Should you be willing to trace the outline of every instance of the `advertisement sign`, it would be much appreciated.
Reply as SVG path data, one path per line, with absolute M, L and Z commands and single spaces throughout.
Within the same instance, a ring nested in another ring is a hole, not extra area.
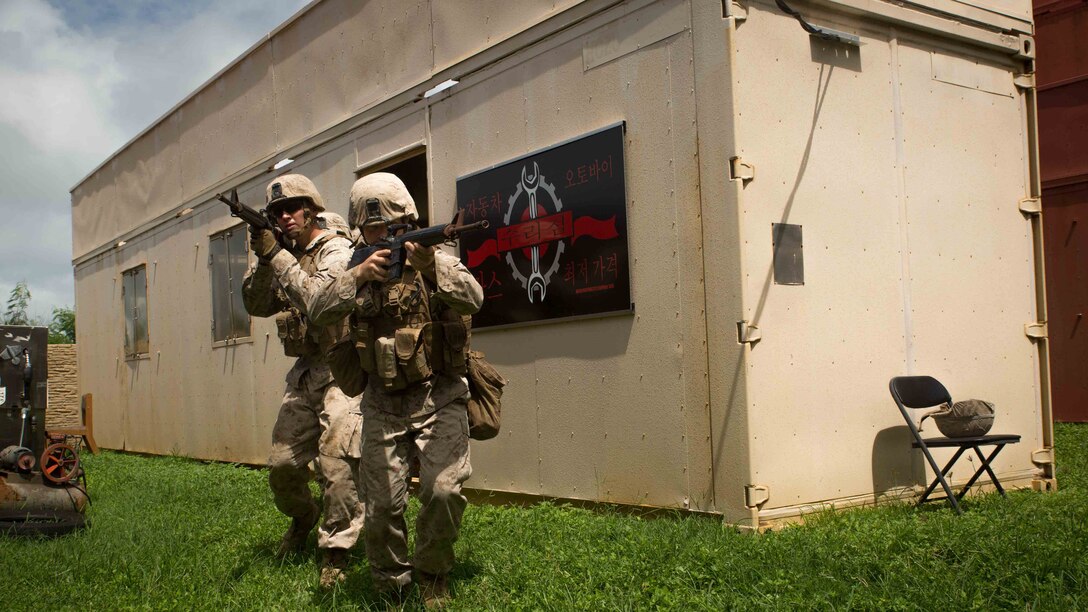
M 484 288 L 485 304 L 473 320 L 474 329 L 631 311 L 623 144 L 624 127 L 621 123 L 464 177 L 457 179 L 457 205 L 467 223 L 488 219 L 490 228 L 462 236 L 460 243 L 461 259 Z

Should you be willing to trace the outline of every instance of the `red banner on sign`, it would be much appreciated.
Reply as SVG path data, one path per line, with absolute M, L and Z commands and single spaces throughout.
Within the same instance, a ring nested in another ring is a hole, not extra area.
M 493 239 L 488 239 L 477 249 L 467 251 L 467 267 L 473 269 L 477 267 L 492 256 L 498 258 L 497 242 Z
M 619 236 L 616 226 L 616 217 L 614 216 L 606 220 L 600 220 L 587 216 L 579 217 L 574 223 L 575 228 L 572 241 L 572 245 L 577 242 L 577 238 L 586 236 L 601 240 L 605 240 L 615 238 Z
M 539 244 L 556 241 L 572 236 L 572 214 L 569 210 L 560 213 L 526 221 L 520 224 L 499 228 L 497 232 L 498 251 L 502 252 L 531 247 Z

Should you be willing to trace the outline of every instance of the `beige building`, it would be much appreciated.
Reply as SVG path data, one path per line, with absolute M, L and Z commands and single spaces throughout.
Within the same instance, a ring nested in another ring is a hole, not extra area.
M 246 318 L 238 302 L 247 237 L 214 194 L 237 187 L 244 202 L 261 205 L 264 185 L 281 170 L 311 176 L 334 211 L 347 214 L 349 188 L 358 174 L 388 168 L 405 176 L 433 222 L 448 220 L 457 206 L 457 179 L 622 122 L 630 311 L 476 330 L 472 340 L 508 378 L 501 435 L 472 447 L 475 489 L 708 511 L 742 523 L 757 503 L 766 519 L 791 515 L 822 505 L 913 494 L 926 477 L 886 386 L 893 375 L 930 374 L 944 381 L 956 398 L 986 398 L 998 406 L 995 429 L 1024 436 L 995 463 L 1006 485 L 1051 484 L 1051 429 L 1039 228 L 1031 7 L 1027 0 L 788 1 L 810 24 L 839 32 L 832 41 L 811 35 L 772 2 L 700 0 L 486 0 L 323 0 L 313 2 L 254 46 L 83 179 L 72 191 L 80 391 L 95 394 L 97 440 L 105 447 L 253 463 L 264 462 L 287 368 L 272 320 Z M 966 480 L 969 464 L 961 462 L 951 479 Z

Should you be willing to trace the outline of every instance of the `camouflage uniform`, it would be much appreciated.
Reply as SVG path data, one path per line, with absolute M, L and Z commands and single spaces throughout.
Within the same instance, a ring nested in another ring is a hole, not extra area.
M 286 388 L 278 417 L 273 430 L 273 443 L 269 459 L 271 487 L 277 508 L 286 515 L 297 519 L 310 513 L 315 506 L 308 486 L 310 461 L 317 459 L 319 478 L 323 489 L 324 519 L 318 529 L 318 547 L 324 549 L 350 549 L 356 543 L 363 525 L 364 510 L 358 494 L 357 480 L 361 433 L 360 399 L 347 397 L 334 382 L 320 350 L 313 346 L 300 355 L 286 377 Z M 309 312 L 307 304 L 317 286 L 328 281 L 344 270 L 352 252 L 350 240 L 327 231 L 295 255 L 285 250 L 278 252 L 267 264 L 258 262 L 247 274 L 243 284 L 243 298 L 247 311 L 253 316 L 273 316 L 291 308 L 301 313 Z M 321 348 L 327 345 L 325 335 L 333 335 L 336 331 L 311 325 L 308 334 Z
M 467 502 L 460 489 L 470 475 L 467 409 L 468 386 L 465 376 L 441 371 L 430 377 L 407 385 L 403 390 L 387 391 L 380 377 L 371 375 L 363 397 L 363 422 L 361 476 L 367 513 L 366 546 L 372 575 L 381 590 L 401 590 L 412 582 L 412 569 L 445 579 L 454 564 L 454 546 Z M 449 312 L 454 319 L 477 312 L 484 301 L 482 288 L 460 260 L 442 251 L 434 251 L 434 278 L 416 271 L 407 261 L 402 278 L 384 283 L 370 282 L 357 289 L 351 273 L 340 275 L 335 282 L 318 291 L 310 306 L 315 322 L 336 321 L 351 313 L 352 331 L 358 339 L 360 315 L 380 322 L 397 300 L 389 297 L 398 294 L 403 305 L 407 293 L 397 293 L 398 288 L 416 286 L 422 289 L 429 313 Z M 409 563 L 404 512 L 407 504 L 409 461 L 414 456 L 419 458 L 421 508 L 416 523 L 415 558 Z M 358 213 L 357 198 L 353 187 L 352 201 Z M 357 218 L 352 225 L 361 226 Z

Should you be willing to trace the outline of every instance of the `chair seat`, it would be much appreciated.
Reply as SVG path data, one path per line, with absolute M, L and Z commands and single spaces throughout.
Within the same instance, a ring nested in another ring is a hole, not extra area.
M 1000 444 L 1018 443 L 1022 436 L 1013 434 L 1007 435 L 996 434 L 998 435 L 990 435 L 973 437 L 955 438 L 940 437 L 930 438 L 926 438 L 923 440 L 926 446 L 931 447 L 965 447 Z M 915 448 L 920 448 L 921 446 L 917 441 L 911 445 Z

